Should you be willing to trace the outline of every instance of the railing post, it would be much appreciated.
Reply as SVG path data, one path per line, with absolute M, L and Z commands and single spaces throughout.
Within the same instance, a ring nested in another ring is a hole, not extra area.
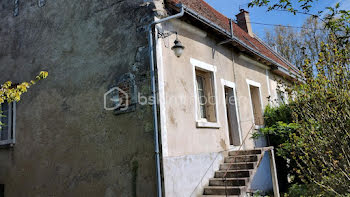
M 272 149 L 269 151 L 270 161 L 270 165 L 272 181 L 273 185 L 274 197 L 280 197 L 278 181 L 276 166 L 274 154 L 274 149 Z

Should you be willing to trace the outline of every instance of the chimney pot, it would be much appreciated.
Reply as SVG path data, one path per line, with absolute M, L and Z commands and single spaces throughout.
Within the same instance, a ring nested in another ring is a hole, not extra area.
M 240 9 L 240 13 L 236 15 L 237 21 L 238 26 L 246 32 L 252 37 L 254 36 L 251 25 L 250 21 L 249 12 L 243 9 Z

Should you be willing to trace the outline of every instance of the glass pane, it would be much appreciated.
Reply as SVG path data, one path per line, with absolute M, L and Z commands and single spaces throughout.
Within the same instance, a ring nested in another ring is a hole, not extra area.
M 203 81 L 203 77 L 197 75 L 196 77 L 197 79 L 197 84 L 198 90 L 203 90 L 203 85 L 204 87 Z
M 198 97 L 200 112 L 200 118 L 206 118 L 206 109 L 205 107 L 207 100 L 205 96 L 204 84 L 204 80 L 203 77 L 197 75 L 196 77 L 197 81 L 198 96 L 199 98 Z

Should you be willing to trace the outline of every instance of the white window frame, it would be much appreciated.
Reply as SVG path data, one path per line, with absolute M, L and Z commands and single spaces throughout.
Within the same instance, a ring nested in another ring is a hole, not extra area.
M 196 126 L 198 128 L 220 128 L 219 120 L 218 107 L 217 86 L 216 79 L 216 75 L 217 67 L 203 62 L 193 58 L 190 58 L 190 62 L 192 65 L 193 75 L 193 79 L 195 102 L 194 101 Z M 208 72 L 212 72 L 213 80 L 213 85 L 212 83 L 214 98 L 215 96 L 215 108 L 216 122 L 209 122 L 205 119 L 201 119 L 199 116 L 199 108 L 198 104 L 199 98 L 196 85 L 197 81 L 196 80 L 196 69 L 202 70 Z
M 8 107 L 9 111 L 8 116 L 8 122 L 3 124 L 7 124 L 8 130 L 8 139 L 2 140 L 0 138 L 0 146 L 7 145 L 11 145 L 15 144 L 16 140 L 15 135 L 16 137 L 16 128 L 15 130 L 16 124 L 16 102 L 11 102 L 13 103 L 8 103 L 9 106 Z M 14 137 L 12 138 L 11 139 L 11 134 Z M 0 132 L 2 131 L 1 129 Z M 1 110 L 1 106 L 0 108 Z
M 252 121 L 255 126 L 256 129 L 258 129 L 262 127 L 258 125 L 255 125 L 255 120 L 253 106 L 253 102 L 251 97 L 250 86 L 253 86 L 259 88 L 259 94 L 261 105 L 262 115 L 264 111 L 263 108 L 264 110 L 261 89 L 261 84 L 252 80 L 246 79 L 247 86 L 248 90 L 250 103 L 251 107 Z
M 238 126 L 239 130 L 240 144 L 242 144 L 242 134 L 240 120 L 240 116 L 238 108 L 238 102 L 236 92 L 236 84 L 233 82 L 222 79 L 221 79 L 223 94 L 223 98 L 224 110 L 227 117 L 228 115 L 228 113 L 225 104 L 226 106 L 225 93 L 225 86 L 233 89 L 234 97 L 235 101 L 235 105 L 237 117 Z M 227 136 L 228 142 L 230 138 L 229 133 L 229 127 L 228 122 L 226 117 L 225 120 L 227 128 Z M 235 146 L 230 145 L 231 148 L 234 148 Z

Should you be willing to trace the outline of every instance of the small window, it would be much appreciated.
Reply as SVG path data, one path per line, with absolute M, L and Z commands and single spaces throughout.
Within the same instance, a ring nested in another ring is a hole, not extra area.
M 0 145 L 5 145 L 14 144 L 15 142 L 15 129 L 16 103 L 14 102 L 9 103 L 5 101 L 5 102 L 1 104 L 1 120 L 0 139 Z
M 283 91 L 279 90 L 277 90 L 277 98 L 278 104 L 281 104 L 279 105 L 284 104 L 285 104 L 285 95 Z
M 288 102 L 288 93 L 285 92 L 279 89 L 277 91 L 277 103 L 280 105 L 289 103 Z
M 199 120 L 209 122 L 215 122 L 217 121 L 216 114 L 216 99 L 214 93 L 213 78 L 213 74 L 212 72 L 200 70 L 196 69 L 196 80 L 197 94 L 198 98 L 197 99 L 198 113 L 197 115 Z

